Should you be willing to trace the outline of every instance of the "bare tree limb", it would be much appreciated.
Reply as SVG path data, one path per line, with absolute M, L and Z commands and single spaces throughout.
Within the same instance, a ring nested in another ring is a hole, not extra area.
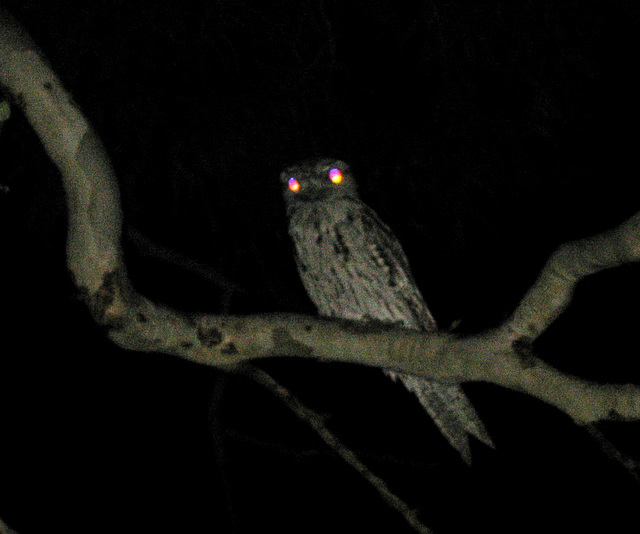
M 576 285 L 579 281 L 587 276 L 609 268 L 640 260 L 640 211 L 614 229 L 591 237 L 567 243 L 558 248 L 548 260 L 536 282 L 525 296 L 511 317 L 503 327 L 511 339 L 526 338 L 533 340 L 540 336 L 566 308 L 569 304 Z
M 0 82 L 24 112 L 62 175 L 69 208 L 68 267 L 96 322 L 104 327 L 110 339 L 125 349 L 166 353 L 207 365 L 229 368 L 252 358 L 276 356 L 307 357 L 364 364 L 427 377 L 444 382 L 485 381 L 527 393 L 553 405 L 581 424 L 610 418 L 640 419 L 640 389 L 632 385 L 598 385 L 559 372 L 524 350 L 566 307 L 576 282 L 592 272 L 640 259 L 640 213 L 610 232 L 565 245 L 555 253 L 510 320 L 496 330 L 480 335 L 460 338 L 444 332 L 426 333 L 402 330 L 391 325 L 354 323 L 283 314 L 241 317 L 189 315 L 155 304 L 131 288 L 120 248 L 121 216 L 117 182 L 103 147 L 92 128 L 28 36 L 5 11 L 0 11 Z
M 185 270 L 209 282 L 221 290 L 226 294 L 235 292 L 246 293 L 246 289 L 238 285 L 210 266 L 185 255 L 158 244 L 154 242 L 137 229 L 129 225 L 126 229 L 127 236 L 134 244 L 140 252 Z
M 0 534 L 18 534 L 17 532 L 8 527 L 6 523 L 4 523 L 1 518 L 0 521 Z
M 134 291 L 128 279 L 121 249 L 122 219 L 117 181 L 108 157 L 97 135 L 25 30 L 0 6 L 0 84 L 22 110 L 61 173 L 68 205 L 69 225 L 67 244 L 67 266 L 95 321 L 104 327 L 111 341 L 126 349 L 170 354 L 205 365 L 232 369 L 251 359 L 278 356 L 304 357 L 364 364 L 427 377 L 444 382 L 483 381 L 527 393 L 562 410 L 580 424 L 609 419 L 640 419 L 640 388 L 634 385 L 599 385 L 560 372 L 537 358 L 530 346 L 567 308 L 577 283 L 590 274 L 625 263 L 640 261 L 640 212 L 613 230 L 561 246 L 550 258 L 539 277 L 507 322 L 491 332 L 462 338 L 445 332 L 425 333 L 408 331 L 389 325 L 332 321 L 290 314 L 277 314 L 245 317 L 189 315 L 156 304 Z M 610 456 L 637 473 L 637 468 L 609 447 Z M 402 503 L 398 504 L 406 518 L 419 529 L 415 514 Z M 334 445 L 361 473 L 367 470 L 345 450 Z M 320 425 L 317 432 L 330 444 L 333 439 Z M 0 534 L 13 532 L 0 520 Z M 298 410 L 307 420 L 316 421 L 310 414 Z M 382 487 L 371 474 L 374 485 Z M 291 396 L 281 391 L 283 400 Z
M 584 427 L 587 432 L 600 446 L 604 454 L 609 458 L 624 468 L 630 476 L 634 479 L 636 483 L 640 484 L 640 464 L 638 461 L 623 453 L 601 432 L 592 424 L 588 424 Z
M 408 506 L 405 502 L 391 491 L 383 479 L 373 473 L 358 457 L 354 452 L 343 444 L 336 435 L 329 430 L 320 416 L 305 406 L 286 389 L 281 386 L 268 374 L 254 366 L 241 366 L 244 374 L 273 393 L 282 401 L 301 419 L 310 425 L 320 438 L 347 463 L 353 467 L 361 476 L 373 486 L 387 504 L 400 513 L 411 527 L 417 532 L 424 534 L 433 534 L 431 530 L 419 520 L 417 511 Z
M 529 393 L 560 408 L 578 422 L 590 422 L 614 416 L 627 419 L 640 417 L 640 390 L 635 386 L 606 386 L 593 384 L 558 372 L 535 357 L 524 357 L 513 346 L 520 338 L 535 339 L 566 307 L 576 282 L 587 274 L 640 258 L 640 213 L 615 230 L 563 246 L 552 256 L 540 277 L 511 318 L 503 327 L 484 335 L 460 338 L 441 332 L 429 334 L 407 331 L 386 325 L 366 325 L 283 314 L 246 317 L 189 316 L 155 304 L 134 291 L 128 280 L 120 248 L 121 216 L 117 182 L 101 142 L 32 41 L 6 12 L 0 12 L 2 26 L 0 82 L 20 105 L 62 175 L 69 207 L 68 266 L 96 322 L 104 326 L 113 342 L 127 349 L 168 353 L 208 365 L 229 367 L 251 358 L 275 356 L 294 356 L 353 362 L 426 376 L 443 382 L 486 381 Z

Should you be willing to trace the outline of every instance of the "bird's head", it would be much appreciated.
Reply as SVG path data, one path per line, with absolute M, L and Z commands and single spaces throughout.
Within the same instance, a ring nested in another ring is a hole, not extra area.
M 315 158 L 300 162 L 284 169 L 280 176 L 283 187 L 283 192 L 288 212 L 304 203 L 330 203 L 345 199 L 358 200 L 358 196 L 356 184 L 351 172 L 349 165 L 342 161 L 328 158 Z

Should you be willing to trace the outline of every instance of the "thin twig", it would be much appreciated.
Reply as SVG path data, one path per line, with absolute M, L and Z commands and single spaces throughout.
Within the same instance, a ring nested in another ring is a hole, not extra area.
M 244 375 L 266 388 L 281 400 L 301 419 L 311 426 L 321 439 L 373 486 L 387 503 L 393 508 L 400 513 L 414 530 L 422 534 L 433 534 L 433 531 L 426 526 L 419 520 L 417 511 L 411 508 L 388 488 L 385 482 L 360 461 L 356 454 L 342 443 L 337 436 L 326 427 L 320 415 L 306 407 L 285 388 L 279 384 L 269 375 L 255 366 L 245 364 L 238 370 Z
M 210 428 L 214 449 L 214 455 L 217 465 L 224 496 L 227 512 L 233 532 L 236 532 L 238 523 L 233 498 L 233 494 L 230 482 L 230 470 L 228 465 L 224 440 L 224 434 L 221 423 L 218 416 L 219 407 L 223 397 L 223 393 L 228 380 L 227 374 L 218 372 L 210 398 L 208 414 L 209 418 Z
M 615 462 L 619 463 L 638 484 L 640 484 L 640 465 L 637 460 L 621 452 L 609 439 L 605 437 L 603 433 L 592 423 L 583 426 L 589 434 L 600 446 L 605 455 Z
M 314 448 L 309 448 L 293 447 L 289 446 L 282 441 L 269 440 L 256 438 L 245 433 L 227 428 L 223 428 L 224 437 L 237 443 L 240 443 L 265 450 L 302 461 L 308 458 L 323 458 L 334 457 L 334 453 L 330 450 L 324 447 Z M 437 462 L 425 462 L 413 459 L 406 459 L 398 458 L 390 454 L 378 454 L 368 451 L 354 451 L 358 457 L 367 459 L 377 463 L 397 466 L 409 469 L 420 470 L 426 470 L 438 468 L 442 464 Z
M 138 230 L 129 224 L 126 229 L 126 235 L 133 243 L 139 251 L 170 264 L 176 266 L 194 274 L 211 283 L 225 292 L 225 299 L 230 298 L 230 293 L 237 292 L 246 293 L 246 289 L 240 286 L 206 263 L 200 262 L 186 255 L 158 244 L 154 242 Z

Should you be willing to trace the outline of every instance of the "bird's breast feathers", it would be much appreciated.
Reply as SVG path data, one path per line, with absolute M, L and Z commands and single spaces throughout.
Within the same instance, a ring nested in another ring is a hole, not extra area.
M 412 278 L 404 252 L 394 235 L 375 213 L 363 204 L 349 200 L 344 202 L 336 201 L 330 205 L 323 203 L 312 204 L 306 210 L 297 210 L 290 222 L 290 232 L 295 245 L 299 272 L 309 296 L 323 315 L 353 319 L 373 319 L 399 323 L 412 328 L 428 328 L 432 319 Z

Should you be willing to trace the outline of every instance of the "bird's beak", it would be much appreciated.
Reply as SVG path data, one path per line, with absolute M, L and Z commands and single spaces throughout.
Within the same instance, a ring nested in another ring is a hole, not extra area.
M 299 194 L 302 199 L 306 201 L 319 201 L 323 200 L 327 198 L 329 192 L 326 188 L 322 187 L 316 187 L 312 185 L 308 185 L 308 186 L 300 190 Z

